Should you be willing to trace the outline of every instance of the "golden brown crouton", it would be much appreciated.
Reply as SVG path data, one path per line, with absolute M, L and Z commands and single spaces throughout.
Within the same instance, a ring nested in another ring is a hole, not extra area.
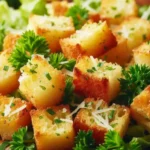
M 131 54 L 132 54 L 128 47 L 127 43 L 127 39 L 124 38 L 119 35 L 116 36 L 117 38 L 118 43 L 117 46 L 111 49 L 103 55 L 100 58 L 108 62 L 117 63 L 121 65 L 124 65 L 129 62 L 130 58 L 131 58 Z
M 136 3 L 135 0 L 102 0 L 101 3 L 100 15 L 102 19 L 106 20 L 109 24 L 120 24 L 126 17 L 135 16 L 135 17 L 138 16 L 138 8 Z
M 3 45 L 5 51 L 5 49 L 8 49 L 12 50 L 14 47 L 16 43 L 16 42 L 20 37 L 20 35 L 18 34 L 13 34 L 11 33 L 9 34 L 5 37 Z
M 62 99 L 63 93 L 64 95 L 65 81 L 65 77 L 62 72 L 58 70 L 53 68 L 47 61 L 46 59 L 39 55 L 34 55 L 30 61 L 25 66 L 21 68 L 22 75 L 19 79 L 20 84 L 19 89 L 24 96 L 37 108 L 46 108 L 60 103 Z
M 80 55 L 86 55 L 90 56 L 91 55 L 95 57 L 98 57 L 109 50 L 117 45 L 116 39 L 107 25 L 106 22 L 93 23 L 89 22 L 90 23 L 86 23 L 81 29 L 76 31 L 71 37 L 63 39 L 60 40 L 60 44 L 63 52 L 65 56 L 66 57 L 70 59 L 73 58 L 78 59 L 76 58 Z
M 115 130 L 123 137 L 127 129 L 129 122 L 129 113 L 130 113 L 128 108 L 124 106 L 121 106 L 113 104 L 112 106 L 108 107 L 106 103 L 102 100 L 95 100 L 91 98 L 89 98 L 84 100 L 85 104 L 84 108 L 81 108 L 74 120 L 74 127 L 77 133 L 80 130 L 86 130 L 84 131 L 92 130 L 93 132 L 93 137 L 96 141 L 97 144 L 99 144 L 103 142 L 105 133 L 109 130 Z
M 74 138 L 75 134 L 73 127 L 73 122 L 71 118 L 72 117 L 67 117 L 70 113 L 69 107 L 67 106 L 60 105 L 60 106 L 53 107 L 43 110 L 32 110 L 31 113 L 31 117 L 34 131 L 34 135 L 37 148 L 37 150 L 71 150 L 73 146 L 74 142 Z
M 25 126 L 30 125 L 31 121 L 29 112 L 31 108 L 31 104 L 30 103 L 25 101 L 18 98 L 8 97 L 0 95 L 0 136 L 1 136 L 3 140 L 11 140 L 13 133 L 17 131 L 20 127 L 24 127 Z
M 11 50 L 7 50 L 3 51 L 0 55 L 0 94 L 6 95 L 4 94 L 9 94 L 14 91 L 19 87 L 19 83 L 18 81 L 20 74 L 20 72 L 16 72 L 15 70 L 9 62 L 8 60 L 11 54 Z
M 96 59 L 95 60 L 92 56 L 90 57 L 85 56 L 81 58 L 80 58 L 75 66 L 74 70 L 73 81 L 75 88 L 75 92 L 76 92 L 81 95 L 85 95 L 83 96 L 88 97 L 98 98 L 102 99 L 108 103 L 116 96 L 119 91 L 120 87 L 120 84 L 118 80 L 121 76 L 121 70 L 122 70 L 120 66 L 116 64 L 108 63 L 104 61 Z
M 135 120 L 149 131 L 150 131 L 150 86 L 147 86 L 139 95 L 134 98 L 132 103 L 130 107 L 131 109 L 131 115 L 133 118 Z
M 150 41 L 148 41 L 144 43 L 138 47 L 133 50 L 133 56 L 135 63 L 140 65 L 145 64 L 148 66 L 150 66 Z
M 129 49 L 131 50 L 136 47 L 143 43 L 145 41 L 149 40 L 150 38 L 150 22 L 147 20 L 139 18 L 131 17 L 126 19 L 123 22 L 113 30 L 114 34 L 118 34 L 125 38 L 126 39 L 127 39 Z
M 49 47 L 51 50 L 51 52 L 57 52 L 61 50 L 59 42 L 60 39 L 68 37 L 75 32 L 75 29 L 73 23 L 72 18 L 63 16 L 58 17 L 54 16 L 44 16 L 32 15 L 31 17 L 30 15 L 28 29 L 34 30 L 35 33 L 44 37 L 45 37 L 49 45 Z

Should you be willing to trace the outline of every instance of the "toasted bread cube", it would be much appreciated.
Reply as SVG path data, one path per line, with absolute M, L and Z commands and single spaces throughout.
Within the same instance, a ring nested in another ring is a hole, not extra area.
M 8 49 L 12 50 L 14 47 L 17 41 L 20 37 L 20 35 L 18 34 L 11 33 L 7 35 L 6 36 L 4 39 L 4 43 L 3 44 L 4 50 L 7 49 Z
M 117 63 L 121 65 L 124 65 L 129 62 L 130 59 L 132 54 L 128 47 L 127 43 L 127 39 L 124 38 L 118 35 L 117 34 L 117 39 L 118 43 L 117 46 L 111 49 L 103 55 L 100 58 L 108 62 Z
M 3 95 L 12 93 L 14 91 L 19 87 L 19 83 L 18 81 L 20 74 L 20 72 L 16 72 L 15 70 L 9 62 L 8 60 L 11 54 L 11 50 L 7 50 L 3 51 L 0 55 L 0 94 L 4 94 Z
M 80 58 L 76 65 L 75 66 L 74 70 L 73 81 L 75 88 L 75 92 L 86 97 L 90 97 L 103 99 L 108 103 L 114 98 L 115 98 L 118 93 L 120 89 L 120 84 L 118 80 L 121 76 L 121 72 L 122 70 L 120 66 L 116 64 L 108 63 L 104 61 L 96 59 L 95 60 L 92 56 L 90 57 L 85 56 L 81 58 Z
M 34 55 L 30 61 L 25 66 L 21 68 L 22 75 L 19 79 L 20 84 L 19 89 L 21 92 L 27 99 L 29 101 L 37 108 L 46 108 L 60 103 L 62 99 L 63 93 L 64 95 L 65 81 L 65 77 L 62 73 L 62 72 L 58 70 L 53 68 L 47 61 L 46 59 L 39 55 Z
M 34 30 L 35 33 L 44 37 L 45 37 L 49 45 L 49 47 L 51 50 L 51 52 L 57 52 L 61 50 L 59 42 L 60 39 L 68 37 L 75 32 L 75 30 L 72 19 L 71 17 L 59 16 L 61 17 L 51 16 L 44 16 L 32 15 L 31 17 L 30 15 L 28 29 Z
M 110 24 L 120 24 L 126 17 L 135 16 L 135 17 L 138 16 L 138 8 L 136 3 L 135 0 L 128 0 L 130 1 L 124 0 L 102 0 L 101 2 L 100 17 L 105 20 Z
M 145 64 L 148 66 L 150 66 L 150 41 L 149 41 L 147 42 L 146 42 L 141 45 L 133 50 L 133 56 L 135 63 L 140 65 Z
M 73 58 L 78 59 L 76 58 L 80 55 L 85 55 L 89 56 L 91 55 L 95 57 L 98 57 L 109 50 L 117 45 L 116 39 L 107 25 L 106 22 L 101 23 L 94 23 L 88 22 L 90 23 L 85 24 L 81 29 L 76 31 L 71 37 L 63 39 L 60 40 L 60 44 L 63 52 L 65 56 L 66 57 L 70 59 Z
M 150 39 L 150 22 L 147 20 L 139 18 L 129 17 L 131 18 L 129 18 L 125 20 L 117 27 L 113 30 L 114 34 L 118 34 L 127 39 L 128 43 L 128 46 L 130 50 L 131 50 L 136 47 L 143 43 L 145 41 L 146 41 Z
M 20 127 L 24 127 L 25 126 L 30 125 L 31 121 L 31 120 L 29 112 L 31 109 L 31 103 L 25 101 L 18 98 L 10 97 L 8 97 L 0 95 L 0 136 L 1 136 L 3 140 L 11 140 L 12 138 L 13 133 L 17 131 Z
M 108 107 L 106 103 L 102 100 L 96 100 L 96 101 L 92 98 L 87 98 L 89 99 L 85 99 L 85 107 L 80 109 L 80 110 L 77 114 L 74 120 L 74 127 L 76 132 L 78 132 L 80 130 L 86 130 L 84 131 L 92 130 L 93 132 L 93 137 L 96 141 L 97 144 L 104 142 L 104 138 L 105 134 L 108 130 L 115 130 L 121 135 L 119 136 L 124 136 L 128 126 L 130 118 L 130 113 L 128 108 L 127 107 L 113 104 L 112 106 Z
M 71 118 L 72 117 L 67 117 L 70 113 L 69 107 L 61 105 L 59 106 L 52 107 L 44 110 L 32 110 L 31 113 L 31 117 L 34 131 L 34 135 L 37 148 L 37 150 L 69 150 L 73 148 L 75 134 L 73 126 L 73 122 Z
M 147 86 L 140 94 L 133 99 L 133 101 L 130 106 L 131 110 L 131 116 L 134 117 L 132 118 L 138 122 L 136 123 L 138 123 L 144 127 L 149 131 L 150 131 L 150 86 Z

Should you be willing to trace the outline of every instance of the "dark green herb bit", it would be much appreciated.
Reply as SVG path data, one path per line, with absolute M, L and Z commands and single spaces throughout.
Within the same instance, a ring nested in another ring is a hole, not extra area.
M 46 90 L 46 87 L 45 87 L 41 85 L 40 84 L 41 89 Z
M 6 71 L 10 70 L 9 69 L 9 66 L 4 66 L 3 70 Z
M 47 112 L 51 115 L 55 115 L 56 114 L 54 110 L 52 109 L 47 109 Z
M 51 80 L 52 79 L 49 73 L 45 73 L 46 78 L 49 80 Z
M 59 119 L 54 119 L 54 123 L 59 124 L 63 122 L 63 121 L 58 118 Z
M 113 119 L 115 114 L 115 110 L 111 110 L 108 116 L 109 119 Z

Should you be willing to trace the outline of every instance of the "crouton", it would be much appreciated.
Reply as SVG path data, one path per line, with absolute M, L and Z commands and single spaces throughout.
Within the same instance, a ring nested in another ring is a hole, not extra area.
M 130 120 L 129 117 L 130 113 L 128 108 L 127 107 L 113 104 L 112 106 L 108 107 L 106 103 L 102 100 L 95 100 L 91 98 L 85 99 L 85 104 L 84 108 L 81 108 L 79 112 L 77 114 L 74 120 L 74 127 L 76 132 L 78 132 L 80 130 L 86 130 L 84 131 L 92 130 L 93 132 L 93 137 L 96 141 L 97 144 L 104 142 L 104 137 L 107 131 L 110 130 L 115 130 L 123 137 L 128 127 L 129 121 Z
M 20 35 L 19 34 L 15 34 L 11 33 L 7 35 L 6 36 L 4 39 L 4 41 L 3 46 L 4 50 L 9 49 L 9 50 L 13 50 L 14 47 L 17 41 L 20 37 Z
M 21 68 L 22 75 L 19 79 L 20 84 L 19 89 L 21 92 L 26 98 L 29 101 L 37 108 L 46 108 L 60 103 L 62 99 L 63 93 L 64 95 L 65 81 L 65 77 L 62 72 L 58 70 L 53 68 L 47 61 L 46 59 L 39 55 L 34 55 L 30 61 L 25 66 Z
M 117 46 L 111 49 L 103 55 L 100 58 L 108 62 L 117 63 L 120 65 L 122 65 L 122 66 L 129 62 L 130 59 L 132 54 L 128 47 L 127 43 L 127 39 L 124 38 L 119 35 L 116 36 L 118 42 Z
M 37 148 L 37 150 L 71 150 L 74 144 L 74 140 L 75 134 L 73 127 L 73 122 L 71 118 L 72 117 L 67 117 L 70 113 L 69 107 L 67 106 L 59 105 L 61 106 L 57 106 L 42 110 L 32 110 L 31 112 L 31 116 L 33 127 L 35 140 Z
M 73 78 L 73 82 L 75 87 L 75 92 L 86 97 L 89 97 L 98 98 L 102 99 L 108 103 L 114 98 L 115 98 L 118 93 L 120 89 L 120 84 L 118 80 L 121 76 L 121 72 L 122 70 L 120 66 L 116 64 L 108 63 L 104 61 L 96 59 L 95 60 L 92 56 L 90 57 L 85 56 L 81 58 L 80 58 L 76 64 L 74 70 Z
M 131 110 L 131 116 L 132 116 L 134 120 L 136 120 L 138 124 L 139 124 L 146 128 L 149 132 L 150 130 L 150 100 L 149 102 L 150 98 L 150 86 L 147 86 L 140 94 L 133 99 L 133 101 L 130 106 Z
M 148 66 L 150 66 L 150 41 L 149 41 L 147 42 L 146 42 L 141 45 L 133 50 L 133 56 L 135 63 L 140 65 L 144 64 Z
M 20 128 L 25 126 L 30 125 L 31 121 L 30 115 L 29 112 L 31 108 L 31 104 L 30 103 L 25 101 L 18 98 L 8 97 L 0 95 L 0 136 L 1 136 L 3 140 L 11 140 L 12 138 L 13 133 L 17 131 Z
M 145 41 L 149 40 L 150 38 L 150 22 L 147 20 L 139 18 L 131 17 L 125 20 L 118 26 L 113 30 L 114 34 L 118 34 L 127 39 L 129 49 L 131 50 L 143 43 Z
M 14 91 L 19 87 L 19 83 L 18 81 L 20 74 L 20 72 L 15 71 L 15 70 L 9 62 L 8 60 L 11 54 L 11 50 L 7 50 L 3 51 L 0 55 L 0 63 L 1 61 L 0 66 L 0 94 L 4 94 L 3 95 L 12 93 Z
M 135 0 L 120 0 L 122 1 L 118 0 L 102 0 L 101 3 L 100 15 L 101 19 L 105 20 L 110 24 L 120 24 L 126 17 L 135 16 L 135 17 L 138 16 L 138 8 L 136 3 Z
M 106 22 L 93 23 L 89 22 L 90 23 L 86 23 L 81 29 L 76 31 L 76 33 L 75 33 L 68 38 L 61 39 L 60 42 L 61 47 L 63 52 L 65 56 L 66 57 L 70 59 L 75 58 L 76 60 L 78 56 L 81 55 L 85 55 L 89 56 L 91 55 L 95 57 L 98 57 L 109 50 L 117 45 L 117 42 L 115 37 L 112 33 L 108 26 L 107 26 Z
M 51 50 L 51 52 L 57 52 L 61 50 L 59 42 L 60 39 L 68 37 L 75 32 L 75 30 L 72 19 L 71 17 L 66 17 L 62 16 L 58 17 L 54 16 L 44 16 L 32 15 L 31 17 L 30 15 L 28 29 L 34 30 L 35 33 L 44 37 L 45 37 L 49 45 L 49 47 Z

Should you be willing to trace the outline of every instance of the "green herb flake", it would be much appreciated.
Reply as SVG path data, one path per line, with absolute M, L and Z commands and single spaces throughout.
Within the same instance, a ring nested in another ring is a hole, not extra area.
M 15 105 L 15 103 L 11 103 L 10 107 L 14 107 Z
M 52 78 L 49 73 L 45 73 L 46 78 L 49 80 L 53 79 Z
M 114 118 L 115 110 L 114 110 L 110 111 L 110 112 L 108 116 L 109 119 L 113 119 Z
M 118 9 L 114 6 L 112 6 L 111 8 L 112 10 L 116 10 Z
M 9 66 L 4 66 L 3 70 L 6 71 L 10 70 L 9 69 Z
M 147 38 L 146 34 L 144 34 L 142 35 L 143 39 L 144 40 L 148 39 Z
M 54 110 L 49 108 L 50 109 L 45 110 L 51 115 L 55 115 L 56 114 Z
M 39 119 L 43 119 L 43 116 L 39 116 Z
M 40 87 L 42 90 L 46 90 L 46 87 L 42 86 L 41 84 Z
M 58 118 L 59 119 L 54 119 L 54 123 L 59 124 L 63 122 L 63 121 Z

